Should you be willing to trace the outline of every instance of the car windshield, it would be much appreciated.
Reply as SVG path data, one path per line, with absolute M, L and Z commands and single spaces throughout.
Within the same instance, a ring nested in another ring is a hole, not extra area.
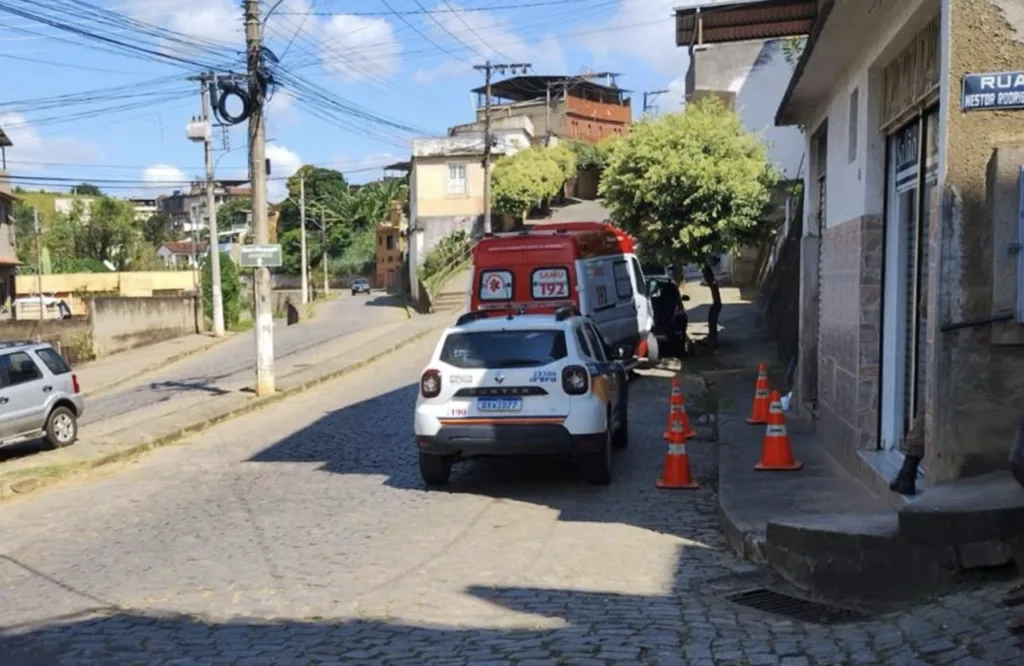
M 368 281 L 364 279 L 358 279 L 353 283 L 360 286 L 364 285 L 368 283 Z
M 567 357 L 565 334 L 558 330 L 519 330 L 515 331 L 489 331 L 453 333 L 446 338 L 439 357 L 441 361 L 459 368 L 505 368 L 542 366 Z

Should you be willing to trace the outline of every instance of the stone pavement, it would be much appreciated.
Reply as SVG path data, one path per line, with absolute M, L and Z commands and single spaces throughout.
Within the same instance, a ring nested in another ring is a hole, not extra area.
M 411 415 L 417 382 L 434 340 L 426 340 L 402 353 L 266 409 L 215 427 L 187 446 L 164 448 L 117 474 L 55 489 L 36 497 L 3 505 L 0 516 L 0 652 L 4 666 L 79 664 L 347 664 L 352 666 L 641 664 L 720 665 L 960 664 L 1021 664 L 1001 628 L 1008 614 L 995 603 L 999 588 L 966 592 L 862 623 L 825 627 L 749 610 L 727 601 L 726 594 L 776 582 L 771 574 L 732 555 L 717 526 L 716 443 L 700 437 L 689 446 L 698 491 L 659 491 L 654 488 L 665 448 L 661 435 L 667 415 L 668 373 L 646 370 L 631 386 L 631 443 L 615 457 L 615 480 L 608 488 L 582 484 L 573 465 L 543 460 L 485 460 L 459 464 L 446 491 L 424 491 L 418 477 Z

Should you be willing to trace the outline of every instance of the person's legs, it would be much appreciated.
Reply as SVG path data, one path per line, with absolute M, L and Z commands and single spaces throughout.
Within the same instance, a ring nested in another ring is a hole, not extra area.
M 924 419 L 923 400 L 920 405 L 904 441 L 904 452 L 905 456 L 902 467 L 897 475 L 890 483 L 890 490 L 905 495 L 914 495 L 916 491 L 916 481 L 919 466 L 924 456 Z

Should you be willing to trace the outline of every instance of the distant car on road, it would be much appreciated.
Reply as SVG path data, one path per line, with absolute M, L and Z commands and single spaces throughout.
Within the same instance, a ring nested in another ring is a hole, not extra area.
M 356 278 L 351 285 L 351 292 L 353 296 L 362 293 L 369 294 L 371 290 L 369 282 L 366 278 Z
M 588 482 L 605 485 L 612 480 L 612 449 L 628 445 L 628 372 L 622 361 L 631 350 L 622 345 L 613 353 L 590 318 L 583 317 L 570 305 L 551 315 L 499 315 L 488 317 L 486 311 L 466 314 L 442 335 L 426 370 L 422 373 L 415 413 L 415 429 L 421 476 L 427 485 L 447 484 L 453 463 L 470 457 L 516 455 L 559 455 L 575 457 L 581 462 Z
M 69 446 L 78 438 L 78 420 L 85 410 L 85 402 L 76 376 L 61 355 L 48 344 L 25 341 L 0 342 L 0 445 L 35 439 L 42 437 L 54 448 Z

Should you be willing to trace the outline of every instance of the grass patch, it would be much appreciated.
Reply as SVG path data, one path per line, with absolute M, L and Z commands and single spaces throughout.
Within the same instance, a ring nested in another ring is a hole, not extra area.
M 245 319 L 241 319 L 227 327 L 229 331 L 237 333 L 251 331 L 255 322 L 250 318 Z

